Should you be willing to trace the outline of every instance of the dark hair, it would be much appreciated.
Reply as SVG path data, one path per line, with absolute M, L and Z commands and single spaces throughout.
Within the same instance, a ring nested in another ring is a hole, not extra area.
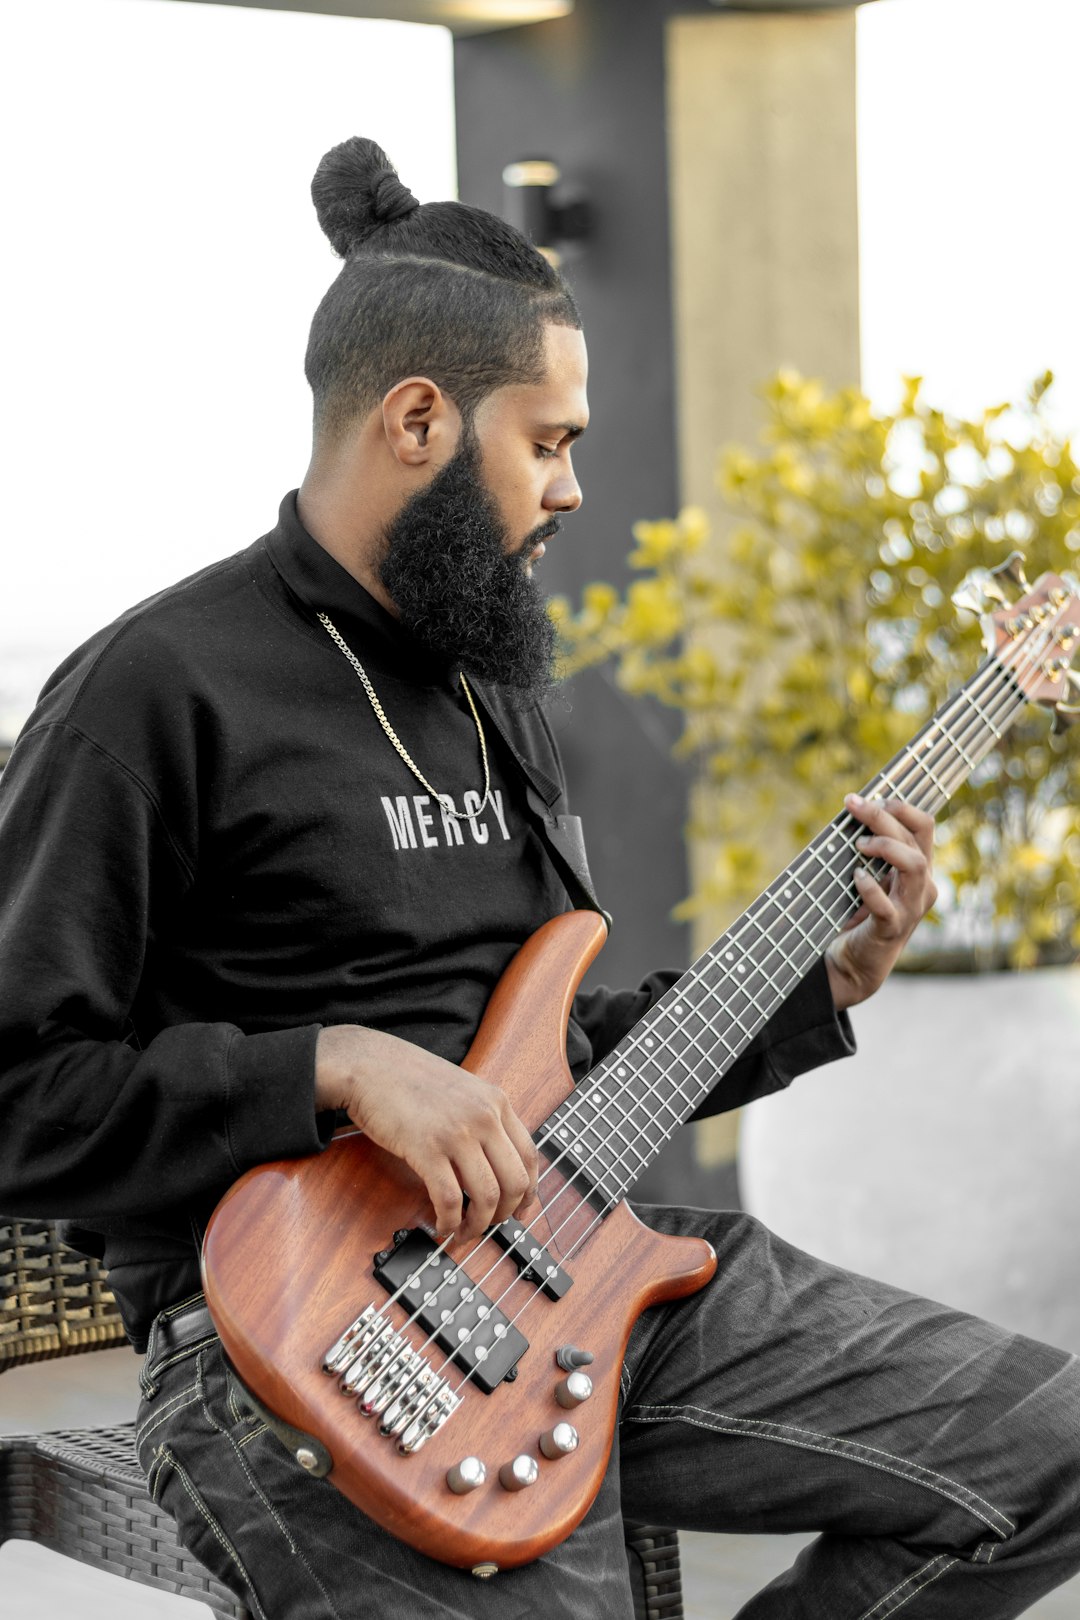
M 580 327 L 580 318 L 571 293 L 554 267 L 524 236 L 495 215 L 454 201 L 420 203 L 402 183 L 384 151 L 372 140 L 355 137 L 330 150 L 320 162 L 310 189 L 321 226 L 345 264 L 314 314 L 304 368 L 314 394 L 316 437 L 333 439 L 371 410 L 397 381 L 414 373 L 429 376 L 454 400 L 468 428 L 477 403 L 489 392 L 506 384 L 541 380 L 544 323 Z

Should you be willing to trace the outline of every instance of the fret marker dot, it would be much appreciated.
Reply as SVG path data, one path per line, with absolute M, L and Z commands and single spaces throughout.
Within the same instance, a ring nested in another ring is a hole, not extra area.
M 792 890 L 788 889 L 783 890 L 784 898 L 791 898 Z
M 624 1066 L 617 1067 L 616 1073 L 618 1077 L 622 1078 L 626 1076 L 627 1071 Z
M 734 959 L 734 952 L 729 950 L 726 954 L 726 960 L 731 961 Z
M 739 963 L 737 970 L 740 974 L 745 973 L 746 969 L 745 964 Z
M 569 1133 L 565 1127 L 560 1127 L 558 1131 L 559 1137 L 563 1140 L 567 1140 Z
M 682 1015 L 685 1009 L 682 1003 L 676 1003 L 673 1008 L 673 1012 L 678 1015 Z
M 644 1045 L 649 1048 L 654 1047 L 655 1043 L 654 1038 L 650 1037 L 646 1037 Z

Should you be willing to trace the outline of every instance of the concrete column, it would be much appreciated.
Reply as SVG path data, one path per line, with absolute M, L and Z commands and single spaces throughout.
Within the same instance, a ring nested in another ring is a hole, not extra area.
M 757 390 L 780 367 L 789 366 L 837 385 L 858 382 L 859 352 L 855 92 L 855 14 L 853 10 L 826 14 L 675 16 L 667 24 L 667 90 L 677 413 L 677 458 L 681 502 L 705 507 L 712 519 L 720 567 L 727 523 L 716 484 L 718 452 L 728 442 L 754 443 L 763 422 Z M 697 1166 L 717 1170 L 734 1158 L 738 1120 L 722 1115 L 694 1128 Z M 731 918 L 715 915 L 702 919 L 695 946 L 703 950 Z M 711 857 L 707 844 L 691 842 L 691 871 L 700 872 Z M 789 852 L 777 850 L 778 869 Z
M 778 367 L 791 366 L 839 385 L 856 382 L 859 374 L 858 271 L 855 120 L 855 12 L 820 15 L 726 15 L 674 17 L 667 28 L 668 120 L 680 489 L 682 499 L 708 508 L 722 529 L 715 483 L 716 452 L 725 442 L 754 440 L 762 422 L 755 390 Z

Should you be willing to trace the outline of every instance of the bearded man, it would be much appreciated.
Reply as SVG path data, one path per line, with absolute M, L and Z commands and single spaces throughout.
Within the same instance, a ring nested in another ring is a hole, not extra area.
M 812 1260 L 737 1212 L 647 1211 L 654 1227 L 708 1238 L 720 1258 L 715 1280 L 688 1300 L 647 1310 L 627 1347 L 620 1430 L 599 1496 L 581 1526 L 544 1558 L 485 1583 L 426 1558 L 374 1525 L 326 1480 L 312 1479 L 249 1404 L 227 1364 L 199 1288 L 198 1249 L 210 1210 L 242 1171 L 270 1160 L 321 1153 L 343 1114 L 415 1173 L 430 1197 L 432 1230 L 470 1241 L 534 1201 L 537 1146 L 500 1090 L 459 1067 L 492 990 L 515 951 L 544 921 L 592 898 L 542 701 L 550 677 L 552 636 L 533 570 L 581 496 L 570 457 L 587 420 L 585 347 L 572 295 L 549 263 L 501 220 L 456 203 L 417 204 L 376 145 L 353 139 L 326 156 L 312 186 L 320 221 L 345 264 L 315 315 L 306 362 L 316 407 L 309 473 L 261 541 L 125 613 L 60 666 L 16 746 L 0 794 L 1 1204 L 13 1213 L 65 1217 L 73 1244 L 103 1256 L 133 1343 L 147 1352 L 137 1442 L 153 1495 L 176 1516 L 182 1538 L 261 1617 L 627 1616 L 621 1516 L 720 1530 L 822 1530 L 820 1540 L 741 1613 L 754 1620 L 1017 1615 L 1079 1562 L 1077 1377 L 1074 1358 Z M 844 1010 L 877 989 L 933 897 L 930 819 L 903 803 L 849 803 L 888 879 L 859 876 L 862 910 L 747 1049 L 703 1111 L 738 1105 L 851 1048 Z M 674 981 L 669 972 L 628 991 L 579 995 L 569 1023 L 567 1062 L 580 1079 Z

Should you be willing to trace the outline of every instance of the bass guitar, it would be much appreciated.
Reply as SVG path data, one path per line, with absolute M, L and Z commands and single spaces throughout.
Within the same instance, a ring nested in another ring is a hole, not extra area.
M 546 923 L 518 952 L 494 991 L 463 1067 L 503 1087 L 540 1149 L 539 1215 L 505 1221 L 468 1248 L 433 1236 L 429 1199 L 412 1171 L 356 1129 L 343 1131 L 316 1157 L 262 1165 L 243 1176 L 219 1203 L 206 1233 L 202 1263 L 206 1296 L 230 1362 L 258 1402 L 293 1432 L 297 1462 L 331 1481 L 367 1515 L 425 1554 L 483 1576 L 536 1559 L 575 1529 L 597 1495 L 613 1441 L 622 1359 L 631 1328 L 644 1308 L 703 1288 L 715 1271 L 715 1255 L 704 1241 L 659 1235 L 640 1224 L 623 1199 L 638 1175 L 707 1095 L 860 904 L 853 880 L 861 824 L 841 811 L 581 1082 L 574 1086 L 565 1059 L 566 1025 L 576 988 L 607 933 L 599 914 L 573 910 Z M 938 810 L 992 748 L 1029 699 L 1069 714 L 1076 678 L 1068 667 L 1080 630 L 1076 582 L 1045 574 L 1020 602 L 985 615 L 988 655 L 973 676 L 862 791 L 865 798 L 900 797 L 929 811 Z M 957 596 L 966 607 L 1004 598 L 997 578 L 981 570 Z

